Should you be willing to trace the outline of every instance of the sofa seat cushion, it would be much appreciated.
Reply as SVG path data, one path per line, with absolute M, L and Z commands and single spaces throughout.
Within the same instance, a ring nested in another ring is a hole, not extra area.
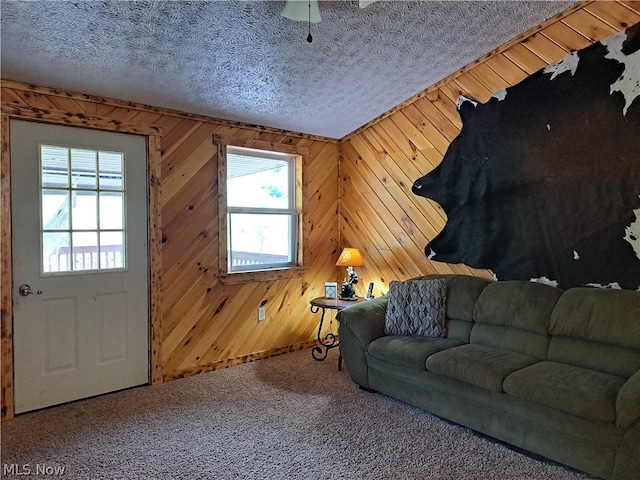
M 611 423 L 615 421 L 615 403 L 618 392 L 624 383 L 626 379 L 612 375 L 571 365 L 548 361 L 544 361 L 513 373 L 506 378 L 504 384 L 504 391 L 509 394 L 526 400 L 551 407 L 586 419 Z
M 503 391 L 502 382 L 509 374 L 538 362 L 536 358 L 522 354 L 476 344 L 467 344 L 436 353 L 427 358 L 426 363 L 427 370 L 459 380 L 489 390 L 499 392 Z
M 375 340 L 368 345 L 368 354 L 378 359 L 392 363 L 422 370 L 425 370 L 425 361 L 430 355 L 443 350 L 461 345 L 459 341 L 443 338 L 438 338 L 415 336 L 385 336 Z

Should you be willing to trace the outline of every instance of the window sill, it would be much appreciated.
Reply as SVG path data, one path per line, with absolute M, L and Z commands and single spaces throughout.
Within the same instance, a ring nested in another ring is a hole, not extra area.
M 266 281 L 271 281 L 301 277 L 309 271 L 309 267 L 298 267 L 291 267 L 275 269 L 252 271 L 246 271 L 222 274 L 217 274 L 216 277 L 225 285 L 233 285 L 247 283 Z

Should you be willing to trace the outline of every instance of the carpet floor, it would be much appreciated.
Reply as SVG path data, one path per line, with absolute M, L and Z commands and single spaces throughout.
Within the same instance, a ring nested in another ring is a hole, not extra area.
M 351 382 L 346 371 L 337 372 L 337 352 L 332 351 L 326 361 L 318 362 L 305 350 L 167 383 L 156 387 L 141 387 L 21 415 L 1 426 L 2 478 L 57 477 L 68 479 L 211 479 L 220 480 L 251 479 L 389 479 L 540 480 L 587 479 L 591 477 L 549 462 L 530 457 L 491 440 L 383 395 L 364 392 Z

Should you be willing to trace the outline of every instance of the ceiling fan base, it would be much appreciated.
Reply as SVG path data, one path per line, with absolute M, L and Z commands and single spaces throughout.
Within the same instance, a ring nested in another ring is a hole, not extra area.
M 287 0 L 285 6 L 279 15 L 291 20 L 304 22 L 317 23 L 322 20 L 317 0 Z

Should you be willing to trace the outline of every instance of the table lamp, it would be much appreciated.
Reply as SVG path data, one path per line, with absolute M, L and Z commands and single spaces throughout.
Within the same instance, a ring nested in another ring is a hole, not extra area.
M 340 266 L 347 267 L 347 276 L 343 282 L 340 297 L 341 300 L 355 301 L 357 299 L 355 291 L 352 285 L 358 282 L 358 276 L 353 267 L 360 266 L 365 266 L 361 255 L 358 249 L 354 248 L 344 248 L 335 266 Z

